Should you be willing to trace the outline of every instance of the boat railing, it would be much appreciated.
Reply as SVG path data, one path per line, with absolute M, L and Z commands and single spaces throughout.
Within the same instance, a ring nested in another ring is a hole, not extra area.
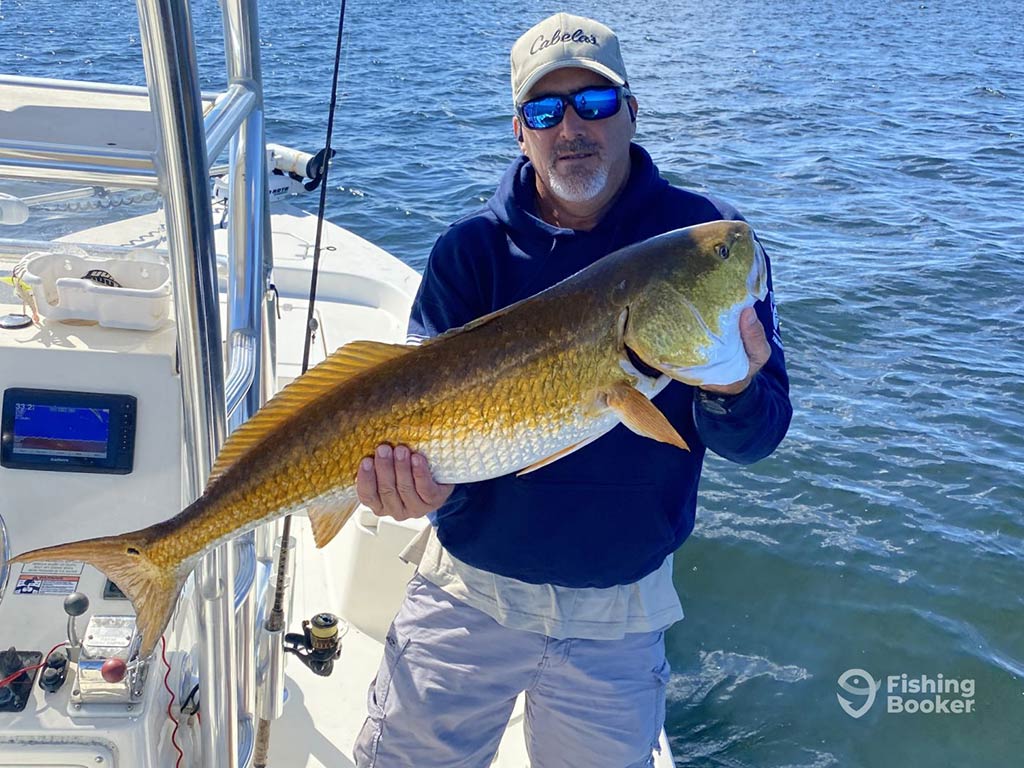
M 7 76 L 0 77 L 10 121 L 0 140 L 0 177 L 156 190 L 161 194 L 174 299 L 184 432 L 183 489 L 187 501 L 200 496 L 225 435 L 253 415 L 272 392 L 271 346 L 266 338 L 268 277 L 271 264 L 266 155 L 256 0 L 221 0 L 228 86 L 221 94 L 201 94 L 189 3 L 178 0 L 136 0 L 147 87 L 87 83 Z M 246 766 L 252 751 L 252 713 L 256 711 L 254 675 L 256 639 L 255 559 L 273 544 L 274 530 L 260 530 L 258 535 L 216 549 L 195 570 L 198 640 L 198 679 L 203 710 L 200 738 L 201 764 L 212 768 Z M 210 183 L 211 166 L 227 148 L 229 181 L 227 323 L 222 335 Z M 80 128 L 44 118 L 61 104 L 78 106 L 83 120 L 94 120 L 91 146 Z M 28 129 L 32 124 L 48 126 L 41 137 Z M 41 88 L 52 98 L 38 98 Z
M 149 136 L 148 132 L 139 133 L 135 124 L 120 128 L 113 121 L 109 126 L 111 140 L 96 147 L 80 140 L 81 126 L 69 125 L 64 132 L 57 129 L 43 139 L 20 129 L 16 122 L 0 139 L 0 159 L 5 177 L 103 185 L 107 187 L 158 188 L 160 184 L 155 154 L 149 147 L 141 147 Z M 94 98 L 109 109 L 134 112 L 133 103 L 148 100 L 147 87 L 9 75 L 0 75 L 0 85 L 6 92 L 10 108 L 18 108 L 19 95 L 35 99 L 39 91 L 47 90 L 56 102 L 83 97 Z M 258 98 L 258 84 L 251 82 L 234 82 L 222 93 L 201 93 L 208 162 L 212 164 L 218 158 L 249 114 Z M 135 133 L 134 138 L 122 138 L 122 131 Z M 26 129 L 36 122 L 25 122 Z

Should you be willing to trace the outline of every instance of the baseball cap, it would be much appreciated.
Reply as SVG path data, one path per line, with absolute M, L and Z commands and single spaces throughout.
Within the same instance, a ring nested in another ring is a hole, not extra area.
M 610 28 L 592 19 L 561 12 L 553 15 L 531 28 L 516 41 L 511 50 L 511 79 L 514 104 L 519 104 L 534 84 L 546 74 L 561 68 L 577 67 L 591 70 L 620 86 L 627 84 L 627 76 L 617 37 Z

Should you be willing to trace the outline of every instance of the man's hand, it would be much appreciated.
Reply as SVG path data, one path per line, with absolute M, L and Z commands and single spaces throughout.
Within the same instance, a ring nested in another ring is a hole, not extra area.
M 752 307 L 747 307 L 740 315 L 740 328 L 741 336 L 749 361 L 748 375 L 743 379 L 728 385 L 709 385 L 701 388 L 707 391 L 728 395 L 736 395 L 744 391 L 757 373 L 767 362 L 771 354 L 771 350 L 762 325 Z
M 406 446 L 400 445 L 393 449 L 389 444 L 379 445 L 373 458 L 367 457 L 361 461 L 357 474 L 356 487 L 358 498 L 378 516 L 389 516 L 399 520 L 422 517 L 440 507 L 452 493 L 454 486 L 449 484 L 438 484 L 434 480 L 425 457 L 418 453 L 414 453 Z

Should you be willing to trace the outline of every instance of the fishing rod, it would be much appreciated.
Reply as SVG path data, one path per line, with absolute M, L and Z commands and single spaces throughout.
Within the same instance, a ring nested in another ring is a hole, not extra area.
M 314 247 L 301 373 L 305 374 L 308 369 L 312 340 L 317 328 L 315 316 L 315 306 L 328 181 L 329 162 L 332 155 L 332 143 L 346 5 L 346 0 L 341 0 L 337 32 L 331 94 L 328 115 L 324 152 L 320 155 L 322 166 L 319 170 L 321 180 L 315 241 Z M 273 637 L 284 632 L 284 600 L 287 587 L 290 550 L 288 543 L 290 539 L 292 515 L 284 516 L 277 566 L 277 575 L 273 605 L 264 627 Z M 266 768 L 268 761 L 271 720 L 260 716 L 256 734 L 253 763 L 254 768 Z M 308 639 L 310 635 L 308 628 L 306 634 Z M 314 617 L 314 623 L 321 617 Z M 296 652 L 301 658 L 303 654 Z

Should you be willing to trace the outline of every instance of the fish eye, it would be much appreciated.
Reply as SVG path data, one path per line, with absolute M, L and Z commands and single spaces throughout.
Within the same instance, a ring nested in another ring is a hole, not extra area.
M 724 260 L 728 259 L 730 254 L 729 247 L 725 244 L 719 244 L 716 248 L 716 253 L 720 259 Z

